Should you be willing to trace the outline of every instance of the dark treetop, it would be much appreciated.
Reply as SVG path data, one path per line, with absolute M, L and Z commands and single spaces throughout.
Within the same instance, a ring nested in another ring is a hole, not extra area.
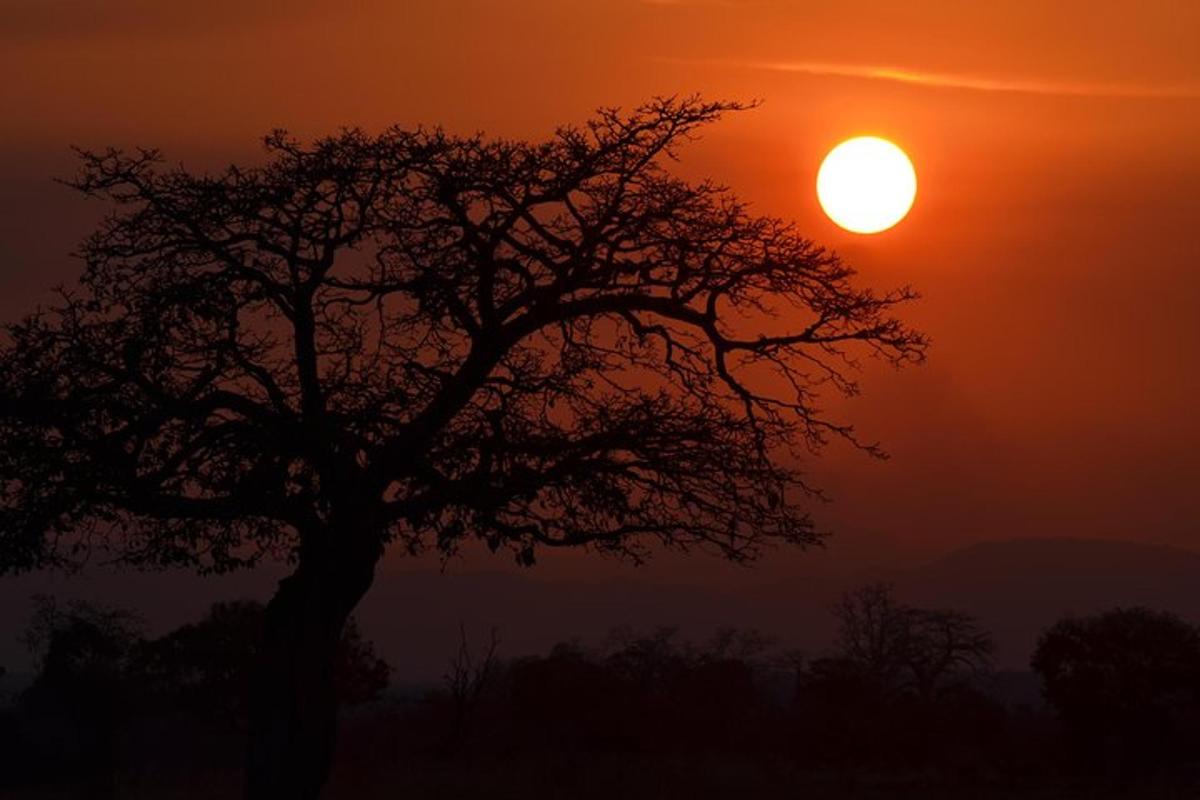
M 804 545 L 818 539 L 804 507 L 808 492 L 794 468 L 798 454 L 852 430 L 821 415 L 815 401 L 822 387 L 852 393 L 857 356 L 868 353 L 898 364 L 920 361 L 927 342 L 892 316 L 892 307 L 915 296 L 907 288 L 879 295 L 852 285 L 853 270 L 779 220 L 755 216 L 721 186 L 681 182 L 663 170 L 676 147 L 735 104 L 663 98 L 627 114 L 610 109 L 539 144 L 394 128 L 374 137 L 354 129 L 306 146 L 278 132 L 267 137 L 265 165 L 200 175 L 164 166 L 156 151 L 80 151 L 81 170 L 69 185 L 115 204 L 115 211 L 79 250 L 86 272 L 56 305 L 8 327 L 0 351 L 0 566 L 9 571 L 75 564 L 92 552 L 132 564 L 225 570 L 275 554 L 303 560 L 305 549 L 361 545 L 376 552 L 391 540 L 412 552 L 431 545 L 451 552 L 464 537 L 477 537 L 530 563 L 537 546 L 585 545 L 637 558 L 655 541 L 748 559 L 770 540 Z

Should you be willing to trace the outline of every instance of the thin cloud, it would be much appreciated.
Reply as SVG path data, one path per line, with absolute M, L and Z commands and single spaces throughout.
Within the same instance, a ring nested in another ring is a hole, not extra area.
M 746 4 L 746 0 L 637 0 L 641 5 L 666 6 L 673 6 L 677 7 L 692 6 L 721 7 L 726 8 L 739 7 Z
M 893 67 L 819 62 L 709 60 L 698 61 L 663 59 L 677 63 L 696 63 L 825 77 L 841 77 L 895 82 L 918 86 L 976 91 L 1064 96 L 1128 98 L 1200 99 L 1200 84 L 1168 84 L 1156 85 L 1119 82 L 1054 81 L 999 78 L 975 75 L 933 72 Z

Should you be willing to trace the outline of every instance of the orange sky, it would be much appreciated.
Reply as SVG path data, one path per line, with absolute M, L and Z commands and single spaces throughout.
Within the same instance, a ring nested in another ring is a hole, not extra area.
M 769 213 L 796 219 L 813 238 L 839 249 L 877 286 L 911 281 L 926 295 L 910 315 L 935 338 L 929 365 L 909 372 L 873 371 L 845 413 L 895 454 L 885 465 L 834 448 L 811 472 L 837 499 L 819 517 L 838 534 L 833 551 L 857 558 L 906 558 L 989 538 L 1055 535 L 1116 537 L 1200 547 L 1200 425 L 1194 412 L 1200 357 L 1200 2 L 784 2 L 780 0 L 370 0 L 358 3 L 311 0 L 254 4 L 225 0 L 0 0 L 0 316 L 9 319 L 77 268 L 64 256 L 98 213 L 47 179 L 70 171 L 68 145 L 147 144 L 196 167 L 255 156 L 257 136 L 279 125 L 306 137 L 345 125 L 441 124 L 455 131 L 538 137 L 600 105 L 629 105 L 658 92 L 765 101 L 762 107 L 723 122 L 684 154 L 684 174 L 716 177 Z M 887 136 L 906 149 L 916 165 L 920 190 L 910 217 L 886 234 L 864 238 L 839 230 L 820 214 L 812 187 L 820 158 L 837 141 L 860 132 Z

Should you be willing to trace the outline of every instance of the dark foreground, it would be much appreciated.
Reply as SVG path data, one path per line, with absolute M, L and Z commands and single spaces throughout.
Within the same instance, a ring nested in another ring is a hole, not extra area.
M 808 771 L 786 764 L 733 758 L 716 760 L 698 757 L 635 757 L 583 754 L 517 761 L 496 758 L 478 759 L 468 763 L 444 760 L 400 759 L 363 774 L 340 764 L 325 795 L 330 800 L 367 800 L 401 798 L 416 800 L 567 800 L 705 798 L 824 798 L 866 800 L 1053 800 L 1137 798 L 1172 800 L 1197 797 L 1197 786 L 1170 781 L 1122 781 L 1096 777 L 1047 777 L 952 776 L 935 772 L 903 774 L 857 770 Z M 71 800 L 104 796 L 133 800 L 158 800 L 165 798 L 216 800 L 240 797 L 240 771 L 234 764 L 224 769 L 209 769 L 189 775 L 157 775 L 152 772 L 120 776 L 111 795 L 92 786 L 66 783 L 6 790 L 4 796 L 13 800 Z
M 1192 758 L 1152 764 L 1115 751 L 1108 760 L 1074 749 L 1071 738 L 1049 711 L 978 703 L 975 696 L 953 709 L 943 701 L 939 709 L 910 709 L 865 720 L 863 708 L 846 707 L 841 715 L 811 706 L 804 717 L 790 704 L 686 711 L 670 701 L 649 704 L 636 718 L 610 694 L 556 696 L 564 683 L 540 674 L 541 698 L 521 697 L 519 686 L 494 687 L 493 696 L 465 713 L 452 695 L 440 689 L 402 701 L 391 697 L 345 718 L 334 773 L 325 796 L 331 800 L 372 800 L 376 798 L 483 800 L 721 798 L 1003 799 L 1012 798 L 1193 798 L 1200 795 L 1199 766 Z M 210 800 L 239 797 L 245 731 L 234 721 L 173 713 L 124 720 L 108 742 L 85 742 L 86 735 L 44 719 L 38 743 L 5 741 L 4 752 L 22 759 L 6 766 L 2 797 L 18 800 L 104 798 Z M 502 693 L 512 702 L 495 702 Z

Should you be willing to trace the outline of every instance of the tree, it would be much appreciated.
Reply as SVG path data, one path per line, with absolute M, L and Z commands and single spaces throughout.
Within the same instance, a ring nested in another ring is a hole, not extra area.
M 468 735 L 470 724 L 485 691 L 490 688 L 502 666 L 498 653 L 500 642 L 498 630 L 492 627 L 486 646 L 478 653 L 473 652 L 468 641 L 465 624 L 459 622 L 460 643 L 442 679 L 452 707 L 451 729 L 446 747 L 452 752 L 462 747 Z
M 27 716 L 38 718 L 44 724 L 26 732 L 28 738 L 41 743 L 42 758 L 31 759 L 60 776 L 76 773 L 90 782 L 92 791 L 100 795 L 113 795 L 116 733 L 119 721 L 132 693 L 127 671 L 131 656 L 140 638 L 141 620 L 127 611 L 76 600 L 62 605 L 50 596 L 34 596 L 34 614 L 22 638 L 34 659 L 37 671 L 32 684 L 20 695 L 20 706 Z
M 156 639 L 139 642 L 132 652 L 129 673 L 149 692 L 158 695 L 157 701 L 181 705 L 193 711 L 218 714 L 227 718 L 244 718 L 250 696 L 247 680 L 256 658 L 264 619 L 264 606 L 254 601 L 215 602 L 201 621 L 182 626 Z M 344 627 L 337 649 L 333 673 L 336 697 L 342 705 L 358 705 L 378 699 L 388 685 L 390 666 L 376 654 L 373 642 L 363 638 L 354 618 L 350 617 Z
M 1043 680 L 1045 696 L 1086 754 L 1105 763 L 1136 767 L 1171 761 L 1182 756 L 1193 758 L 1200 740 L 1200 630 L 1171 613 L 1141 608 L 1115 609 L 1095 616 L 1061 619 L 1041 635 L 1030 664 Z
M 135 614 L 125 610 L 77 600 L 62 604 L 50 595 L 36 595 L 32 598 L 34 612 L 21 640 L 34 658 L 38 672 L 33 687 L 46 685 L 67 686 L 82 682 L 88 684 L 112 684 L 125 672 L 128 659 L 139 640 L 143 623 Z
M 973 618 L 957 610 L 916 607 L 900 603 L 887 583 L 872 583 L 845 593 L 832 609 L 837 622 L 834 652 L 797 670 L 795 704 L 806 724 L 797 732 L 797 748 L 802 757 L 860 767 L 884 764 L 914 766 L 945 763 L 955 750 L 996 730 L 996 708 L 979 690 L 976 678 L 990 667 L 992 638 Z
M 874 583 L 845 593 L 833 607 L 832 612 L 837 622 L 835 659 L 855 672 L 880 684 L 890 685 L 898 680 L 905 656 L 908 623 L 907 609 L 895 602 L 892 589 L 888 584 Z
M 853 371 L 863 353 L 900 365 L 921 360 L 927 341 L 892 315 L 913 293 L 905 288 L 879 294 L 854 286 L 852 269 L 780 220 L 755 216 L 729 192 L 711 183 L 690 184 L 668 175 L 663 164 L 698 130 L 738 104 L 660 98 L 629 114 L 610 109 L 541 143 L 456 137 L 437 130 L 346 131 L 306 146 L 278 131 L 266 138 L 266 164 L 201 175 L 163 166 L 157 151 L 80 151 L 81 169 L 71 185 L 118 208 L 79 250 L 86 271 L 56 306 L 7 327 L 0 373 L 0 562 L 6 571 L 73 565 L 97 548 L 128 564 L 222 571 L 281 556 L 296 566 L 269 604 L 256 688 L 257 716 L 246 777 L 249 797 L 315 797 L 328 770 L 336 717 L 331 666 L 345 620 L 368 588 L 384 549 L 453 551 L 471 537 L 531 565 L 537 548 L 583 546 L 640 560 L 654 543 L 746 561 L 771 542 L 808 546 L 820 540 L 805 509 L 808 493 L 791 455 L 855 433 L 816 407 L 823 388 L 854 394 Z
M 158 638 L 140 643 L 134 652 L 131 670 L 157 705 L 174 706 L 189 711 L 218 715 L 232 722 L 245 717 L 248 694 L 248 681 L 262 624 L 263 610 L 260 604 L 250 601 L 216 602 L 202 620 L 180 626 Z
M 926 701 L 934 699 L 943 691 L 963 684 L 971 678 L 982 674 L 990 667 L 994 644 L 991 634 L 980 628 L 976 620 L 968 614 L 952 609 L 910 609 L 905 665 L 911 676 L 913 687 L 919 697 Z
M 972 617 L 956 610 L 916 608 L 900 604 L 894 600 L 892 587 L 886 584 L 872 584 L 846 594 L 835 606 L 834 613 L 838 620 L 838 659 L 880 686 L 911 692 L 925 701 L 935 699 L 939 692 L 987 668 L 994 645 L 989 633 L 981 629 Z

